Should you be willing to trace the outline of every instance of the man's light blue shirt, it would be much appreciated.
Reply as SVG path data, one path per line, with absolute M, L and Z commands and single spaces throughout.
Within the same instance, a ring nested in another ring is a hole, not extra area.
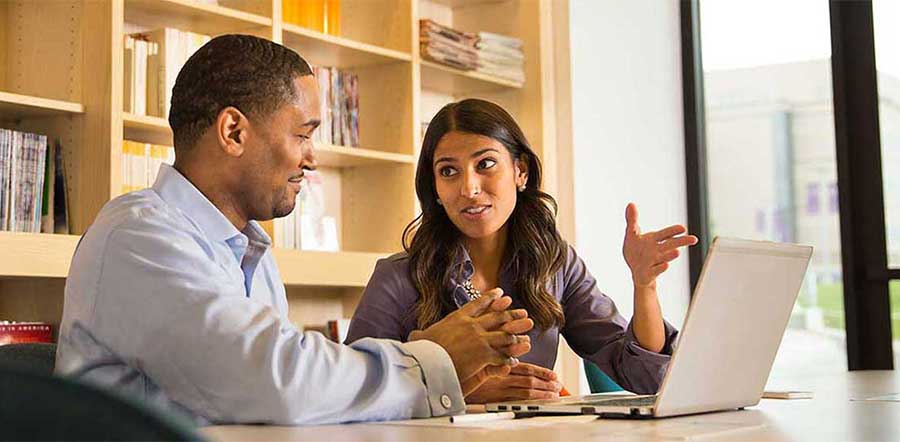
M 164 164 L 152 188 L 115 198 L 103 208 L 77 248 L 66 284 L 64 312 L 57 355 L 57 372 L 107 387 L 163 407 L 187 413 L 202 423 L 250 423 L 305 424 L 429 417 L 462 412 L 465 406 L 452 362 L 441 346 L 425 341 L 407 343 L 367 338 L 348 346 L 331 342 L 318 332 L 302 332 L 288 320 L 285 290 L 270 250 L 271 240 L 254 220 L 241 232 L 190 182 L 173 167 Z

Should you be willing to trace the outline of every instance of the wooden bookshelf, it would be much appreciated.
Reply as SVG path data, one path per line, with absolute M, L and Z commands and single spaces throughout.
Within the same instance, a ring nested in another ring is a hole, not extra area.
M 48 278 L 65 278 L 68 273 L 71 259 L 80 237 L 75 235 L 36 234 L 29 233 L 0 232 L 0 250 L 6 251 L 0 255 L 0 277 L 9 278 L 13 277 Z
M 371 149 L 329 145 L 317 144 L 315 148 L 320 166 L 335 168 L 341 168 L 390 164 L 412 164 L 416 161 L 412 155 L 400 154 Z M 172 132 L 167 121 L 159 117 L 136 115 L 124 112 L 123 116 L 124 132 L 124 139 L 167 146 L 172 146 Z
M 410 165 L 415 164 L 415 157 L 412 155 L 395 153 L 369 149 L 330 145 L 317 144 L 315 148 L 319 164 L 325 167 L 342 168 L 362 166 L 393 165 Z
M 84 106 L 78 103 L 17 94 L 0 91 L 0 120 L 18 120 L 28 118 L 71 115 L 84 113 Z
M 377 260 L 384 257 L 384 254 L 346 252 L 346 253 L 311 252 L 279 249 L 275 248 L 273 253 L 286 286 L 357 287 L 364 287 Z M 0 278 L 65 278 L 68 274 L 71 260 L 81 236 L 74 235 L 38 234 L 28 233 L 0 232 L 0 250 L 17 252 L 0 254 Z
M 490 92 L 501 91 L 505 89 L 521 89 L 523 85 L 513 81 L 473 71 L 466 71 L 428 61 L 422 61 L 422 88 L 432 90 L 452 96 L 464 96 L 473 95 L 483 92 Z
M 0 1 L 0 121 L 6 126 L 45 134 L 60 139 L 69 173 L 71 235 L 0 233 L 0 319 L 43 320 L 58 324 L 62 306 L 62 292 L 75 244 L 105 204 L 122 190 L 122 143 L 124 139 L 171 146 L 172 135 L 165 118 L 134 115 L 123 112 L 123 34 L 168 27 L 215 36 L 224 33 L 250 33 L 287 45 L 315 65 L 340 67 L 359 76 L 361 148 L 317 145 L 320 167 L 339 183 L 340 192 L 327 195 L 339 217 L 341 251 L 332 253 L 272 249 L 289 296 L 293 318 L 313 321 L 351 314 L 377 260 L 400 250 L 401 231 L 417 214 L 414 178 L 423 122 L 428 121 L 443 103 L 475 95 L 500 103 L 515 116 L 544 161 L 546 185 L 553 192 L 555 147 L 551 100 L 553 48 L 548 46 L 550 28 L 547 1 L 523 0 L 341 0 L 342 34 L 336 37 L 282 21 L 280 0 L 220 0 L 216 6 L 190 0 L 100 0 Z M 420 59 L 417 21 L 426 17 L 468 31 L 490 31 L 524 39 L 527 81 L 523 85 L 472 72 L 464 72 Z
M 316 64 L 341 68 L 363 67 L 367 66 L 411 61 L 411 54 L 349 39 L 330 35 L 300 27 L 289 23 L 282 24 L 284 34 L 283 43 L 295 49 L 309 60 L 315 60 Z
M 239 32 L 256 31 L 260 28 L 272 27 L 273 19 L 228 7 L 206 4 L 191 0 L 125 0 L 124 4 L 125 22 L 139 23 L 150 28 L 167 27 L 176 28 L 201 34 L 214 35 L 232 32 Z
M 173 146 L 173 135 L 170 127 L 165 119 L 158 117 L 123 113 L 123 133 L 124 139 L 146 143 L 169 146 Z

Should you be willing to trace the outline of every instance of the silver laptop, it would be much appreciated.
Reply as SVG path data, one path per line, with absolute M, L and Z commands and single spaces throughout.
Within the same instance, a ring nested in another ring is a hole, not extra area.
M 755 405 L 759 402 L 811 257 L 813 247 L 807 246 L 723 238 L 716 238 L 709 251 L 674 353 L 658 393 L 654 395 L 618 395 L 602 394 L 546 400 L 489 403 L 485 409 L 492 412 L 508 411 L 539 414 L 595 414 L 611 417 L 664 417 L 742 408 Z

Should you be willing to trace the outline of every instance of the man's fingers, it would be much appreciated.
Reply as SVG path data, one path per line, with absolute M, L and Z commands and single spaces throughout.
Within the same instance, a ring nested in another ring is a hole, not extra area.
M 501 296 L 493 301 L 490 305 L 486 311 L 486 313 L 492 312 L 498 312 L 503 311 L 508 309 L 512 303 L 511 297 L 507 296 Z
M 531 345 L 530 341 L 520 341 L 520 342 L 501 349 L 502 352 L 512 358 L 517 358 L 528 353 L 531 349 Z M 523 336 L 526 338 L 528 336 Z
M 482 334 L 482 336 L 493 349 L 498 349 L 522 342 L 527 342 L 531 340 L 526 336 L 519 336 L 501 331 L 495 331 Z
M 499 329 L 499 330 L 518 335 L 526 333 L 532 329 L 534 325 L 534 321 L 529 318 L 523 318 L 504 323 Z
M 522 400 L 545 399 L 557 399 L 559 396 L 558 392 L 521 388 L 511 388 L 506 391 L 510 400 Z
M 479 316 L 476 320 L 479 325 L 484 329 L 490 331 L 494 330 L 512 321 L 521 320 L 527 318 L 527 311 L 523 309 L 518 309 L 516 310 L 507 310 L 496 312 L 488 312 Z
M 521 363 L 512 369 L 511 373 L 513 374 L 525 376 L 534 376 L 547 381 L 553 381 L 557 380 L 557 374 L 551 370 L 543 367 L 528 363 Z
M 472 317 L 477 317 L 484 313 L 492 303 L 502 295 L 502 289 L 497 288 L 485 293 L 480 297 L 467 303 L 457 310 L 454 314 Z
M 532 376 L 524 376 L 512 374 L 505 379 L 505 383 L 508 387 L 529 389 L 534 390 L 538 390 L 558 393 L 562 387 L 560 383 L 555 381 L 549 381 Z

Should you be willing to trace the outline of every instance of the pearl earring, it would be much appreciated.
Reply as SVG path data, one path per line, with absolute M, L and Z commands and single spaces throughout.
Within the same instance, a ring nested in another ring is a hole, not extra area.
M 437 200 L 436 198 L 436 203 L 440 206 L 444 205 L 443 204 L 442 201 L 438 198 Z
M 527 185 L 523 184 L 518 187 L 518 190 L 520 193 L 525 191 Z

